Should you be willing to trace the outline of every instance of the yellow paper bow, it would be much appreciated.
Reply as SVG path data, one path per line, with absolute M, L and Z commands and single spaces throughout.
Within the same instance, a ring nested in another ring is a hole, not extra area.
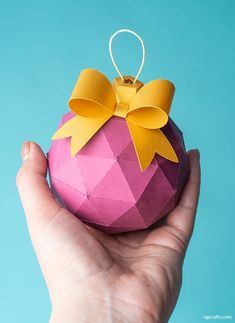
M 94 69 L 85 69 L 81 73 L 73 91 L 68 104 L 71 110 L 76 116 L 71 119 L 58 129 L 52 138 L 53 140 L 62 138 L 71 137 L 71 155 L 74 156 L 94 135 L 111 117 L 116 116 L 125 118 L 131 135 L 140 166 L 142 171 L 146 169 L 151 162 L 156 153 L 173 162 L 178 162 L 177 156 L 169 141 L 160 129 L 168 122 L 168 116 L 175 89 L 172 82 L 165 80 L 153 80 L 145 85 L 137 80 L 134 84 L 132 76 L 124 77 L 125 82 L 120 78 L 114 78 L 113 87 L 105 75 Z

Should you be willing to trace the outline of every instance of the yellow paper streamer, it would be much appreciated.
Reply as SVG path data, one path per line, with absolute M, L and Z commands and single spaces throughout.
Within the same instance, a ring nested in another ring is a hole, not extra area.
M 69 137 L 71 137 L 71 155 L 74 156 L 95 134 L 112 116 L 117 116 L 125 118 L 130 132 L 141 169 L 143 171 L 148 167 L 156 153 L 173 162 L 178 162 L 177 156 L 172 146 L 166 137 L 160 129 L 168 122 L 168 117 L 175 89 L 172 82 L 165 80 L 155 80 L 150 82 L 145 85 L 138 80 L 134 83 L 134 78 L 130 76 L 123 77 L 124 81 L 120 78 L 115 78 L 112 85 L 105 75 L 94 69 L 85 69 L 81 73 L 73 91 L 69 103 L 70 110 L 77 115 L 60 127 L 52 137 L 53 140 Z

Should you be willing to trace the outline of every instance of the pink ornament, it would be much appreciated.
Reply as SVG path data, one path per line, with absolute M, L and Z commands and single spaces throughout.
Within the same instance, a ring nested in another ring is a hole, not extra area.
M 181 131 L 177 127 L 170 118 L 165 127 L 161 129 L 172 145 L 179 159 L 179 163 L 172 162 L 156 154 L 152 162 L 145 171 L 141 172 L 130 134 L 125 119 L 114 116 L 102 127 L 73 158 L 70 153 L 70 138 L 54 140 L 48 154 L 49 172 L 52 191 L 60 203 L 88 225 L 111 234 L 148 228 L 174 208 L 180 195 L 188 174 L 188 163 Z M 74 114 L 70 112 L 63 116 L 60 126 L 72 118 Z

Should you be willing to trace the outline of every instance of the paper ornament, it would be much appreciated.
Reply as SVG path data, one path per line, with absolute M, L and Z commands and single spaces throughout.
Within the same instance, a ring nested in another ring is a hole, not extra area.
M 48 156 L 49 174 L 52 191 L 60 203 L 85 223 L 98 229 L 111 234 L 148 228 L 174 208 L 180 195 L 188 174 L 188 163 L 181 131 L 177 127 L 172 120 L 168 117 L 175 89 L 172 82 L 165 80 L 154 80 L 145 85 L 131 76 L 123 77 L 117 68 L 120 77 L 114 79 L 113 84 L 99 71 L 92 69 L 85 69 L 81 73 L 69 101 L 70 112 L 63 116 L 58 129 L 54 135 L 52 143 Z

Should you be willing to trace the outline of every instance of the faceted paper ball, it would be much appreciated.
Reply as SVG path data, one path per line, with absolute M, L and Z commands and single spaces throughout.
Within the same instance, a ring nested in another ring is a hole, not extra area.
M 188 170 L 188 164 L 182 134 L 171 119 L 162 130 L 172 145 L 179 159 L 179 163 L 172 162 L 156 154 L 152 162 L 145 171 L 141 172 L 130 134 L 125 119 L 114 116 L 106 123 L 73 158 L 70 154 L 70 138 L 61 139 L 53 141 L 48 155 L 49 171 L 51 187 L 54 194 L 60 203 L 88 225 L 111 234 L 147 228 L 169 212 L 174 208 L 187 178 Z M 73 113 L 69 112 L 62 118 L 60 126 L 73 117 Z

